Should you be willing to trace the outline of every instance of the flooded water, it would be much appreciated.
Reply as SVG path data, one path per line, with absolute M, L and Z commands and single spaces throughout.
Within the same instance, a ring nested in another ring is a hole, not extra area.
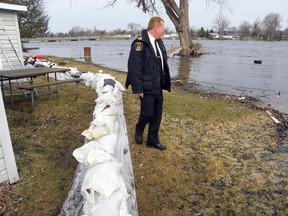
M 288 78 L 288 62 L 287 58 L 288 50 L 287 48 L 288 42 L 239 41 L 232 41 L 205 40 L 196 42 L 202 44 L 202 56 L 195 58 L 191 58 L 175 56 L 169 60 L 171 76 L 175 78 L 178 77 L 189 82 L 194 82 L 203 88 L 214 92 L 244 96 L 251 96 L 263 101 L 266 105 L 271 103 L 272 107 L 282 112 L 288 113 L 288 92 L 287 88 Z M 127 61 L 130 48 L 131 40 L 114 40 L 104 41 L 100 40 L 96 41 L 83 40 L 83 41 L 38 42 L 37 41 L 23 44 L 26 47 L 40 47 L 36 50 L 30 50 L 30 54 L 41 54 L 72 58 L 79 60 L 84 61 L 84 47 L 91 47 L 92 62 L 105 66 L 123 71 L 127 71 Z M 173 46 L 179 46 L 179 40 L 165 40 L 167 50 Z M 254 64 L 254 60 L 261 60 L 263 64 Z

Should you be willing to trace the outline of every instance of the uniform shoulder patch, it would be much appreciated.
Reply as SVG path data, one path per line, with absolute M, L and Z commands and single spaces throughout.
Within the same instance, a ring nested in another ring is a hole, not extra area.
M 138 42 L 135 43 L 135 51 L 139 51 L 138 52 L 142 50 L 143 46 L 143 43 L 138 41 Z

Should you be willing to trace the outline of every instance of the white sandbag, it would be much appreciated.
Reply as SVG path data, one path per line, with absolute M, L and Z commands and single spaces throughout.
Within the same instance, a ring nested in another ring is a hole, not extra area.
M 97 90 L 96 88 L 97 93 L 103 93 L 112 92 L 114 89 L 116 82 L 114 78 L 112 77 L 106 77 L 108 76 L 104 77 L 97 83 Z
M 86 85 L 91 87 L 93 89 L 97 91 L 97 85 L 103 78 L 104 77 L 108 76 L 104 74 L 102 74 L 99 70 L 99 73 L 93 73 L 89 72 L 82 75 L 81 76 L 80 78 L 82 78 L 86 81 Z M 90 73 L 89 74 L 89 75 L 86 74 Z
M 117 135 L 115 134 L 110 134 L 105 136 L 104 136 L 98 139 L 97 138 L 97 143 L 98 143 L 97 147 L 111 154 L 114 154 L 116 152 L 117 144 Z
M 106 105 L 104 106 L 96 106 L 93 113 L 93 119 L 94 119 L 100 116 L 118 116 L 117 109 L 114 105 Z
M 88 169 L 87 170 L 84 176 L 83 183 L 81 189 L 81 193 L 84 199 L 86 199 L 88 203 L 93 204 L 95 204 L 109 198 L 113 192 L 118 191 L 120 188 L 120 182 L 119 178 L 122 165 L 118 163 L 112 162 L 107 162 L 109 163 L 104 163 L 93 166 Z
M 84 161 L 87 156 L 89 153 L 90 149 L 100 149 L 112 155 L 114 153 L 115 153 L 117 146 L 117 135 L 115 134 L 110 134 L 97 139 L 97 141 L 91 141 L 79 148 L 78 149 L 76 152 L 78 160 L 80 162 L 79 160 Z
M 103 94 L 96 99 L 95 100 L 96 104 L 97 102 L 97 106 L 102 106 L 103 102 L 106 105 L 116 105 L 118 102 L 117 98 L 112 95 L 114 94 L 108 93 L 104 94 Z
M 116 82 L 116 86 L 119 91 L 125 91 L 125 89 L 121 83 L 117 81 Z
M 119 216 L 121 201 L 122 203 L 122 196 L 121 192 L 117 191 L 111 195 L 111 197 L 95 205 L 88 211 L 87 216 Z
M 110 154 L 101 149 L 93 149 L 95 148 L 91 149 L 88 155 L 87 156 L 86 160 L 84 164 L 88 167 L 99 164 L 100 163 L 102 163 L 116 161 L 112 158 L 114 157 Z
M 92 121 L 93 123 L 96 127 L 101 126 L 106 126 L 109 130 L 110 132 L 114 132 L 118 127 L 117 116 L 111 116 L 99 115 Z
M 109 85 L 104 86 L 101 90 L 102 90 L 102 93 L 112 92 L 114 89 L 114 87 Z
M 127 194 L 127 189 L 124 182 L 123 178 L 120 175 L 120 190 L 115 192 L 107 199 L 95 204 L 91 204 L 87 202 L 84 204 L 83 209 L 83 213 L 88 216 L 96 216 L 100 215 L 111 216 L 117 215 L 118 216 L 131 216 L 128 211 L 127 204 L 129 196 L 128 192 Z M 112 208 L 108 210 L 107 208 Z
M 104 96 L 108 94 L 108 95 L 112 95 L 114 98 L 116 94 L 114 89 L 113 91 L 103 92 L 97 92 L 98 96 L 99 97 L 100 97 Z
M 97 164 L 101 163 L 114 161 L 114 159 L 111 154 L 110 154 L 104 150 L 98 147 L 99 145 L 100 144 L 95 141 L 92 141 L 88 143 L 83 145 L 83 146 L 76 149 L 72 153 L 75 158 L 78 162 L 83 163 L 86 167 L 90 167 Z
M 83 163 L 84 163 L 85 160 L 91 149 L 94 142 L 97 142 L 95 141 L 91 141 L 87 143 L 80 147 L 75 149 L 72 154 L 78 162 Z
M 82 73 L 80 76 L 80 78 L 84 79 L 84 83 L 85 81 L 86 86 L 91 86 L 91 85 L 93 81 L 93 79 L 95 75 L 93 73 L 89 72 L 85 73 Z
M 113 91 L 113 92 L 124 91 L 125 91 L 125 89 L 120 82 L 116 81 L 114 77 L 110 76 L 112 77 L 104 77 L 103 80 L 102 80 L 98 83 L 97 87 L 99 87 L 99 91 L 100 93 L 105 92 L 105 93 Z M 109 89 L 107 89 L 107 86 L 109 86 Z M 97 91 L 98 93 L 98 88 Z M 114 88 L 111 88 L 112 87 Z
M 97 106 L 102 106 L 102 104 L 109 105 L 113 105 L 115 106 L 119 104 L 119 102 L 117 98 L 118 97 L 115 97 L 111 92 L 107 92 L 109 93 L 102 94 L 98 96 L 98 97 L 95 101 L 97 104 Z
M 108 103 L 104 102 L 106 103 L 100 103 L 98 102 L 94 109 L 93 114 L 94 117 L 96 117 L 96 116 L 101 114 L 106 115 L 117 115 L 118 108 L 117 110 L 117 108 L 112 102 Z
M 110 133 L 110 129 L 108 127 L 104 126 L 97 126 L 97 127 L 93 125 L 92 124 L 89 128 L 89 129 L 84 130 L 81 135 L 85 136 L 86 138 L 90 140 L 94 140 L 106 135 L 108 135 Z
M 93 114 L 94 117 L 96 117 L 101 114 L 101 115 L 106 116 L 117 116 L 118 113 L 116 112 L 118 111 L 116 106 L 107 104 L 103 104 L 103 106 L 101 105 L 95 107 Z

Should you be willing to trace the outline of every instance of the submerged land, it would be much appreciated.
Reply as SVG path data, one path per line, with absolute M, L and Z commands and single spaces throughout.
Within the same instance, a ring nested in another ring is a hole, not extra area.
M 277 125 L 266 112 L 267 107 L 260 107 L 251 99 L 241 101 L 235 96 L 199 92 L 194 86 L 175 81 L 171 93 L 165 92 L 164 111 L 160 133 L 160 139 L 169 149 L 163 152 L 134 143 L 134 129 L 139 113 L 139 102 L 130 89 L 123 93 L 124 109 L 130 145 L 130 151 L 136 186 L 139 216 L 212 215 L 288 215 L 288 149 L 286 116 L 272 109 L 272 113 L 282 122 Z M 90 124 L 97 96 L 95 91 L 84 85 L 80 85 L 80 94 L 77 101 L 73 101 L 75 96 L 75 84 L 60 86 L 59 98 L 42 96 L 37 98 L 35 106 L 31 113 L 30 100 L 22 101 L 16 104 L 16 110 L 7 107 L 6 112 L 20 178 L 18 183 L 11 185 L 0 184 L 0 215 L 58 215 L 72 183 L 77 164 L 72 155 L 74 149 L 84 144 L 84 137 L 80 135 Z M 52 62 L 63 63 L 68 67 L 75 67 L 81 72 L 96 72 L 100 70 L 113 76 L 123 85 L 127 74 L 99 66 L 56 57 L 49 57 Z

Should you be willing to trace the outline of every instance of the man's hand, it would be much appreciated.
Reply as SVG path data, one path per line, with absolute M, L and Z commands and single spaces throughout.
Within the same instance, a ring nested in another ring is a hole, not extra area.
M 144 93 L 137 93 L 135 94 L 141 98 L 145 97 L 144 96 Z

